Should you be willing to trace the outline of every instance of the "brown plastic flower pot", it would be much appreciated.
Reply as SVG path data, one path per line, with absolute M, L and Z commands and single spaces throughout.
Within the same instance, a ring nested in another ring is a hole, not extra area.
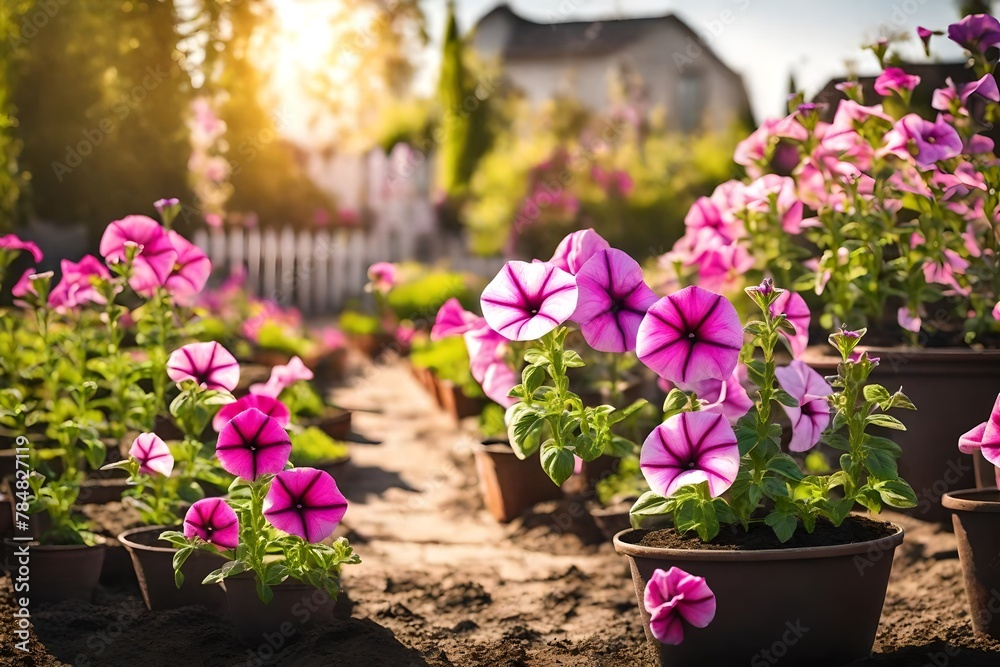
M 306 427 L 314 426 L 318 428 L 335 440 L 345 440 L 350 436 L 352 429 L 352 413 L 348 410 L 344 410 L 337 408 L 329 408 L 319 417 L 302 420 L 302 425 Z
M 129 487 L 126 478 L 112 477 L 114 478 L 96 478 L 84 480 L 81 484 L 77 501 L 77 505 L 92 504 L 104 504 L 121 501 L 124 493 Z
M 884 601 L 895 549 L 903 540 L 903 529 L 895 525 L 896 533 L 875 540 L 832 546 L 749 551 L 668 549 L 638 546 L 643 532 L 630 529 L 614 536 L 615 549 L 628 557 L 647 640 L 659 649 L 660 664 L 673 666 L 700 665 L 775 664 L 822 666 L 842 665 L 870 656 Z M 668 570 L 674 566 L 704 579 L 717 598 L 716 616 L 705 629 L 684 626 L 684 640 L 679 646 L 661 644 L 650 634 L 650 617 L 642 602 L 646 583 L 656 569 Z
M 252 649 L 262 645 L 269 645 L 275 653 L 280 653 L 281 647 L 291 644 L 302 636 L 309 628 L 331 624 L 336 602 L 325 592 L 294 580 L 288 580 L 272 588 L 274 597 L 267 605 L 258 598 L 255 579 L 250 573 L 245 573 L 225 579 L 226 596 L 235 634 L 244 645 Z
M 602 506 L 591 507 L 589 510 L 591 517 L 602 534 L 608 541 L 613 540 L 614 536 L 630 527 L 630 511 L 631 503 L 621 503 L 606 507 Z
M 106 550 L 104 539 L 99 537 L 99 542 L 96 546 L 76 545 L 43 545 L 36 542 L 23 542 L 5 539 L 6 553 L 6 562 L 12 574 L 20 572 L 20 568 L 25 568 L 30 588 L 29 598 L 32 605 L 75 599 L 90 601 L 98 584 Z M 21 563 L 19 553 L 24 544 L 28 544 L 28 564 Z
M 983 489 L 997 488 L 997 474 L 1000 470 L 984 458 L 981 450 L 972 455 L 973 461 L 976 484 L 976 488 Z
M 135 528 L 124 532 L 117 537 L 128 552 L 146 605 L 151 610 L 161 610 L 192 606 L 201 606 L 211 611 L 222 613 L 227 609 L 225 592 L 220 584 L 206 585 L 201 583 L 209 573 L 219 568 L 226 562 L 224 558 L 201 550 L 194 551 L 185 562 L 182 569 L 185 579 L 181 587 L 177 588 L 174 582 L 173 557 L 177 550 L 168 543 L 159 539 L 159 535 L 170 528 L 163 526 Z
M 520 460 L 507 442 L 488 441 L 477 446 L 474 450 L 475 462 L 484 502 L 488 511 L 498 522 L 509 522 L 537 503 L 562 497 L 562 491 L 545 473 L 536 457 Z
M 486 404 L 485 400 L 468 397 L 461 388 L 448 380 L 439 380 L 438 386 L 440 391 L 439 395 L 441 400 L 442 407 L 456 422 L 468 417 L 479 416 Z
M 952 517 L 970 610 L 973 628 L 976 634 L 985 635 L 993 639 L 1000 639 L 1000 491 L 994 488 L 948 492 L 942 499 L 943 506 L 952 511 Z
M 946 492 L 973 487 L 976 483 L 972 458 L 957 451 L 957 443 L 961 435 L 983 421 L 989 414 L 997 394 L 997 380 L 1000 376 L 1000 350 L 865 348 L 870 354 L 881 358 L 869 381 L 882 384 L 891 391 L 901 388 L 917 407 L 916 412 L 904 411 L 897 415 L 907 427 L 907 431 L 872 431 L 897 441 L 905 454 L 898 462 L 899 475 L 913 487 L 918 499 L 918 506 L 902 511 L 927 521 L 948 522 L 948 512 L 940 505 L 940 498 Z M 836 374 L 837 358 L 826 354 L 826 349 L 810 348 L 802 359 L 822 375 Z

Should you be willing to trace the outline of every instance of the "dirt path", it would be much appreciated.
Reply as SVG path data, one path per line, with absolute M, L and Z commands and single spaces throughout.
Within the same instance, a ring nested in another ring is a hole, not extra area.
M 344 571 L 347 595 L 334 628 L 309 633 L 291 645 L 247 650 L 232 639 L 227 622 L 195 609 L 150 613 L 137 603 L 135 588 L 102 589 L 93 605 L 71 602 L 36 610 L 34 651 L 27 660 L 12 651 L 9 627 L 9 582 L 4 582 L 0 599 L 0 664 L 55 665 L 251 665 L 466 666 L 500 667 L 526 665 L 637 666 L 654 664 L 643 637 L 625 561 L 601 537 L 570 501 L 540 506 L 534 514 L 503 527 L 482 510 L 470 446 L 474 439 L 438 410 L 400 362 L 372 367 L 334 396 L 339 403 L 356 409 L 354 430 L 375 444 L 352 444 L 352 463 L 335 476 L 352 504 L 342 527 L 365 562 Z M 972 638 L 953 536 L 929 524 L 892 516 L 905 524 L 908 539 L 897 555 L 874 656 L 866 665 L 1000 665 L 1000 645 Z

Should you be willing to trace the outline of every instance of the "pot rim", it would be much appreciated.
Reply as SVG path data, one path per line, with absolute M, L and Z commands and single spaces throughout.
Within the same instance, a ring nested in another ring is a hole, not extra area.
M 889 523 L 897 530 L 893 534 L 872 540 L 860 542 L 835 545 L 781 549 L 741 550 L 679 549 L 641 546 L 623 541 L 623 536 L 637 531 L 633 527 L 617 533 L 613 539 L 614 547 L 618 553 L 631 557 L 696 561 L 732 561 L 749 562 L 795 560 L 848 556 L 867 553 L 873 548 L 882 551 L 888 551 L 897 547 L 903 542 L 905 530 L 897 523 Z
M 943 495 L 941 501 L 943 506 L 949 510 L 980 513 L 1000 513 L 1000 494 L 997 487 L 987 487 L 979 489 L 965 489 L 948 492 Z M 988 495 L 997 500 L 980 500 L 973 496 Z
M 485 453 L 505 455 L 508 454 L 517 457 L 509 441 L 498 441 L 495 439 L 489 439 L 483 442 L 475 442 L 474 449 Z
M 166 553 L 175 553 L 178 549 L 171 547 L 164 547 L 141 544 L 129 539 L 132 536 L 141 533 L 152 531 L 161 531 L 170 530 L 178 527 L 171 527 L 163 525 L 155 525 L 153 526 L 142 526 L 126 530 L 117 535 L 117 540 L 129 550 L 137 549 L 139 550 Z
M 32 550 L 55 551 L 70 551 L 101 548 L 102 549 L 107 547 L 107 537 L 100 535 L 95 535 L 98 544 L 92 545 L 77 545 L 73 544 L 67 545 L 55 545 L 43 544 L 35 540 L 19 540 L 12 538 L 5 538 L 4 543 L 9 546 L 27 545 Z

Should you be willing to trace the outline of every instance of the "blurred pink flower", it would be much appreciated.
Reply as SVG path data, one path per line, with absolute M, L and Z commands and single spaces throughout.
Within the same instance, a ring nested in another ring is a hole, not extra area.
M 140 215 L 130 215 L 120 220 L 112 221 L 105 230 L 100 243 L 100 253 L 108 264 L 125 261 L 126 243 L 131 242 L 142 247 L 135 259 L 130 284 L 137 292 L 148 292 L 158 286 L 162 286 L 170 275 L 177 259 L 177 252 L 170 241 L 164 228 L 153 219 Z
M 893 93 L 900 94 L 911 91 L 920 83 L 920 76 L 909 74 L 902 69 L 897 67 L 888 67 L 878 76 L 874 84 L 875 91 L 880 95 L 887 96 Z
M 92 279 L 110 279 L 110 274 L 107 268 L 101 263 L 99 259 L 91 255 L 86 255 L 77 263 L 67 260 L 61 260 L 62 279 L 52 290 L 49 296 L 49 305 L 54 308 L 75 308 L 86 303 L 105 304 L 106 300 L 94 286 Z
M 992 46 L 1000 44 L 1000 22 L 993 16 L 986 14 L 967 15 L 957 23 L 948 26 L 948 38 L 970 51 L 981 52 Z
M 0 250 L 5 251 L 26 251 L 30 253 L 35 263 L 41 262 L 43 258 L 43 254 L 39 248 L 35 243 L 28 241 L 23 241 L 14 234 L 8 234 L 0 237 Z
M 142 433 L 136 437 L 128 452 L 130 457 L 136 460 L 140 465 L 139 472 L 148 475 L 158 474 L 169 478 L 174 465 L 174 458 L 165 442 L 154 433 Z
M 558 245 L 549 263 L 574 276 L 591 257 L 601 250 L 609 248 L 610 244 L 591 228 L 570 233 Z
M 936 162 L 954 157 L 962 153 L 962 141 L 956 130 L 939 115 L 935 122 L 926 121 L 916 114 L 908 114 L 897 121 L 892 130 L 885 135 L 886 151 L 904 158 L 914 158 L 919 167 L 932 167 Z

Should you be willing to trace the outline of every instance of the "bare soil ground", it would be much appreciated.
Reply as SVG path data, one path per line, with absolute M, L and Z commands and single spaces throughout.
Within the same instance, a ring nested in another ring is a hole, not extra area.
M 9 578 L 0 581 L 0 665 L 304 665 L 513 667 L 522 665 L 641 666 L 655 663 L 645 643 L 625 560 L 602 537 L 577 501 L 569 500 L 540 505 L 533 513 L 508 525 L 496 524 L 482 508 L 472 457 L 473 434 L 464 432 L 434 406 L 399 362 L 369 368 L 335 397 L 339 403 L 355 409 L 354 430 L 376 444 L 352 444 L 352 461 L 336 477 L 352 504 L 342 527 L 365 562 L 344 571 L 345 595 L 332 628 L 309 631 L 295 641 L 246 649 L 232 638 L 228 621 L 196 608 L 159 612 L 146 611 L 135 587 L 125 584 L 100 589 L 93 604 L 69 602 L 33 609 L 34 632 L 29 655 L 13 650 Z M 907 529 L 906 542 L 898 551 L 873 657 L 865 665 L 1000 665 L 1000 645 L 972 636 L 954 537 L 933 524 L 891 515 Z

